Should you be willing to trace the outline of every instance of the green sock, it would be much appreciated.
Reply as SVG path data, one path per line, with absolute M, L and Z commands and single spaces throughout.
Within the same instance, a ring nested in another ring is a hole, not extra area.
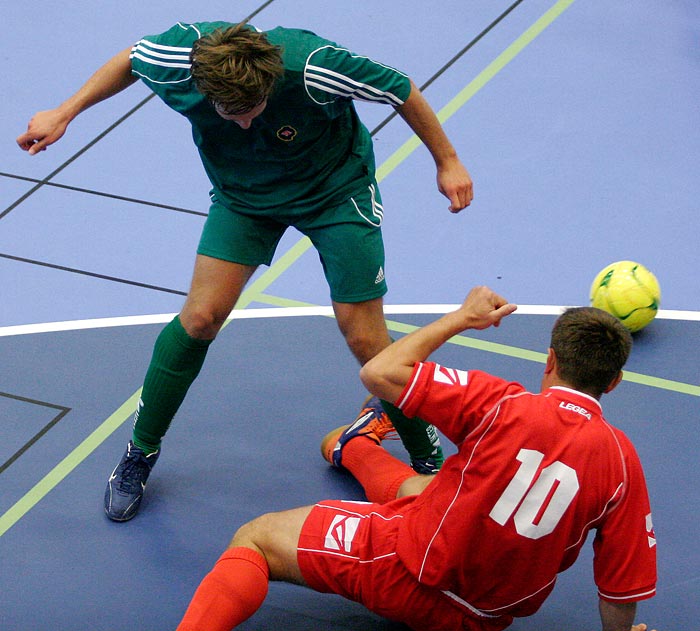
M 437 433 L 433 426 L 420 419 L 406 417 L 401 410 L 387 401 L 380 400 L 383 407 L 393 424 L 411 458 L 411 462 L 433 458 L 437 468 L 441 468 L 444 458 Z
M 183 401 L 190 386 L 199 373 L 204 361 L 211 340 L 200 340 L 190 337 L 180 323 L 178 315 L 162 331 L 156 340 L 151 361 L 147 371 L 138 408 L 135 414 L 132 441 L 148 454 L 157 450 L 175 414 Z

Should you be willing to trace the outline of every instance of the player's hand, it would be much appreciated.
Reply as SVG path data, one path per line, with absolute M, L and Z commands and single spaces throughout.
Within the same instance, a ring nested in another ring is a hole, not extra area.
M 437 183 L 439 191 L 449 199 L 451 203 L 449 207 L 450 212 L 457 213 L 469 206 L 473 199 L 473 185 L 472 180 L 468 172 L 459 159 L 456 157 L 448 163 L 440 166 L 437 174 Z
M 50 145 L 59 140 L 64 134 L 68 125 L 69 121 L 58 109 L 39 112 L 33 116 L 28 125 L 27 131 L 19 136 L 16 141 L 20 148 L 32 155 L 44 150 Z
M 472 289 L 463 303 L 459 311 L 461 311 L 466 320 L 466 324 L 465 328 L 478 329 L 483 329 L 493 326 L 497 327 L 502 319 L 511 314 L 517 309 L 516 305 L 509 302 L 486 286 L 479 286 Z
M 639 624 L 634 625 L 631 627 L 631 631 L 647 631 L 647 625 L 643 623 L 639 623 Z M 652 630 L 655 631 L 657 630 Z

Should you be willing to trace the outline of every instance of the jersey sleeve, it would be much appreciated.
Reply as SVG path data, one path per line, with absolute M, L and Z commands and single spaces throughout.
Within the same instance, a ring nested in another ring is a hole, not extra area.
M 194 27 L 190 25 L 177 24 L 162 34 L 145 36 L 134 45 L 131 52 L 132 74 L 144 80 L 147 85 L 154 87 L 163 84 L 179 83 L 189 80 L 191 66 L 189 57 L 192 45 L 196 38 Z
M 396 404 L 408 417 L 417 417 L 436 426 L 453 443 L 460 444 L 468 434 L 478 426 L 486 416 L 506 396 L 524 392 L 524 387 L 514 382 L 509 382 L 484 372 L 476 370 L 467 371 L 449 368 L 433 362 L 418 362 L 415 367 L 412 376 Z
M 625 463 L 627 480 L 619 504 L 615 506 L 597 530 L 594 542 L 594 575 L 600 598 L 607 601 L 623 603 L 634 602 L 655 596 L 657 575 L 656 558 L 656 536 L 653 528 L 650 505 L 644 474 L 637 453 L 628 438 L 618 430 L 617 434 Z
M 140 78 L 145 84 L 171 107 L 181 113 L 195 101 L 201 98 L 191 82 L 191 66 L 190 55 L 194 42 L 207 32 L 231 25 L 225 22 L 215 22 L 190 24 L 179 22 L 165 32 L 155 35 L 147 35 L 133 45 L 130 56 L 132 67 L 132 74 Z
M 409 96 L 411 88 L 410 80 L 407 75 L 393 68 L 363 56 L 357 55 L 344 48 L 329 43 L 316 49 L 308 56 L 304 69 L 304 84 L 310 98 L 318 104 L 326 104 L 341 99 L 352 99 L 398 106 L 402 105 Z

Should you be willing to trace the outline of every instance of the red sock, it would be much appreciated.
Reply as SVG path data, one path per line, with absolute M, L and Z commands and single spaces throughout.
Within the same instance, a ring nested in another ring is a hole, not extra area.
M 219 559 L 210 573 L 205 576 L 197 589 L 179 626 L 176 631 L 229 631 L 255 613 L 262 604 L 268 591 L 269 569 L 265 560 L 258 552 L 246 547 L 235 547 L 227 550 Z
M 348 469 L 363 487 L 368 500 L 372 502 L 383 504 L 395 499 L 400 486 L 406 479 L 418 475 L 410 466 L 397 459 L 382 447 L 369 438 L 359 436 L 350 440 L 343 446 L 342 455 L 342 464 L 344 468 Z

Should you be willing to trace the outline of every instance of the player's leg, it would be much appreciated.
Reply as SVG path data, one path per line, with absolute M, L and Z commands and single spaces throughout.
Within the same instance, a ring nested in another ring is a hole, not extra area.
M 190 290 L 181 312 L 161 333 L 155 345 L 152 359 L 146 374 L 138 413 L 133 430 L 133 442 L 147 453 L 158 449 L 172 419 L 179 408 L 189 388 L 201 369 L 209 346 L 215 337 L 236 303 L 245 285 L 255 270 L 255 266 L 248 266 L 197 254 Z
M 387 328 L 383 311 L 383 299 L 379 297 L 372 300 L 354 303 L 344 303 L 331 301 L 338 326 L 349 348 L 362 366 L 382 350 L 390 345 L 392 341 Z
M 335 467 L 347 469 L 361 484 L 369 501 L 379 504 L 384 504 L 400 497 L 419 494 L 432 480 L 435 475 L 419 475 L 409 466 L 392 455 L 381 446 L 383 440 L 394 437 L 395 430 L 376 397 L 371 397 L 353 424 L 340 426 L 328 433 L 321 442 L 321 452 L 324 458 Z
M 309 237 L 318 251 L 329 286 L 338 324 L 351 350 L 361 365 L 391 343 L 382 308 L 382 298 L 387 290 L 384 271 L 384 249 L 381 231 L 382 209 L 380 195 L 375 183 L 335 208 L 328 209 L 311 220 L 298 223 L 297 227 Z M 384 408 L 396 428 L 416 470 L 421 473 L 435 473 L 440 467 L 444 459 L 435 428 L 418 419 L 407 419 L 399 409 L 387 402 L 383 402 Z
M 267 593 L 269 580 L 282 581 L 306 585 L 297 562 L 297 547 L 302 527 L 311 510 L 310 506 L 261 516 L 240 528 L 234 536 L 228 549 L 218 560 L 209 574 L 202 580 L 191 601 L 177 631 L 229 631 L 250 617 L 262 604 Z
M 435 474 L 418 474 L 406 479 L 401 485 L 397 493 L 397 498 L 400 498 L 413 495 L 417 495 L 423 492 L 428 485 L 435 479 Z
M 160 454 L 160 444 L 191 385 L 199 373 L 210 345 L 241 294 L 243 287 L 254 271 L 255 267 L 197 255 L 190 291 L 182 311 L 161 332 L 156 341 L 150 363 L 146 373 L 132 431 L 132 437 L 122 458 L 110 477 L 105 491 L 104 506 L 107 516 L 114 521 L 128 521 L 138 511 L 147 479 Z
M 343 334 L 350 349 L 362 365 L 389 345 L 391 341 L 384 318 L 382 297 L 373 300 L 357 303 L 341 303 L 333 301 L 334 312 L 340 329 Z M 417 472 L 425 474 L 437 472 L 442 463 L 443 457 L 436 429 L 419 419 L 408 419 L 401 410 L 387 401 L 382 400 L 381 405 L 391 420 L 410 456 L 412 465 Z
M 406 567 L 397 553 L 397 547 L 405 519 L 399 518 L 412 501 L 408 499 L 402 503 L 385 506 L 371 503 L 325 500 L 315 505 L 304 522 L 299 539 L 297 557 L 304 579 L 311 588 L 321 593 L 333 593 L 358 602 L 379 615 L 407 624 L 410 628 L 443 631 L 486 629 L 478 623 L 474 624 L 465 619 L 464 609 L 440 590 L 421 585 Z M 415 551 L 418 556 L 422 557 L 422 551 Z M 404 539 L 404 551 L 408 542 Z
M 160 443 L 189 388 L 201 369 L 209 346 L 237 301 L 246 283 L 259 264 L 269 264 L 285 227 L 275 222 L 244 216 L 234 212 L 215 201 L 212 205 L 201 237 L 190 290 L 181 313 L 163 329 L 157 340 L 146 375 L 139 405 L 134 419 L 133 436 L 121 460 L 110 477 L 104 497 L 104 507 L 108 516 L 115 521 L 125 521 L 132 518 L 139 508 L 146 482 L 160 452 Z

